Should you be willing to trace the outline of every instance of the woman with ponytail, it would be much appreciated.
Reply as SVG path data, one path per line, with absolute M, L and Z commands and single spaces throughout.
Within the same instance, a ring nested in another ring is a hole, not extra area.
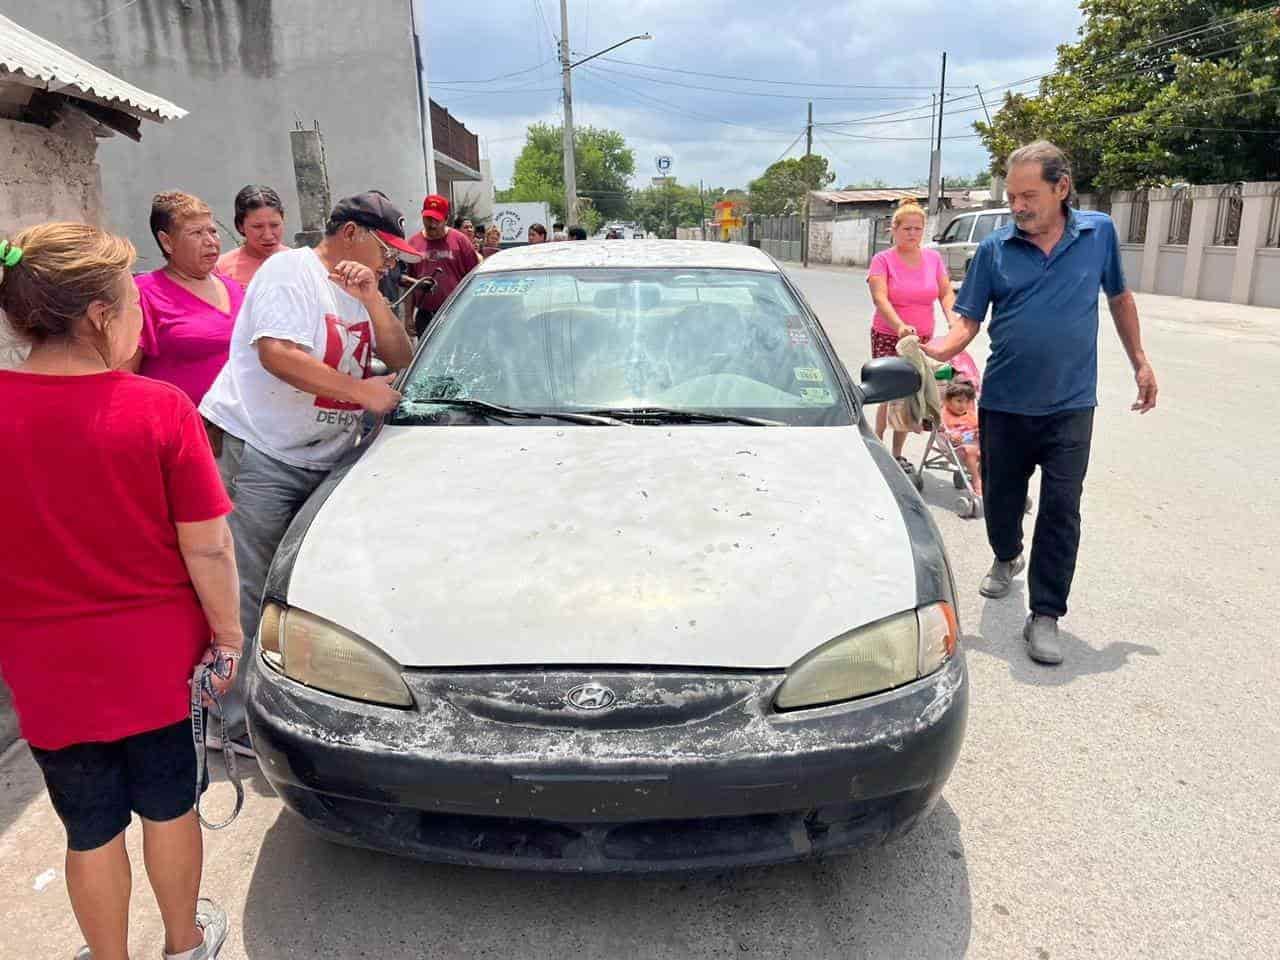
M 916 334 L 923 344 L 933 336 L 935 321 L 934 303 L 940 303 L 950 325 L 956 323 L 952 313 L 955 297 L 945 265 L 936 250 L 922 248 L 926 224 L 926 213 L 914 198 L 908 198 L 900 202 L 891 222 L 894 246 L 875 255 L 869 268 L 868 281 L 876 310 L 872 323 L 871 342 L 873 358 L 897 356 L 897 342 L 904 337 Z M 902 455 L 907 433 L 894 430 L 892 444 L 893 454 L 908 473 L 911 468 Z M 887 408 L 881 404 L 877 410 L 876 435 L 883 441 L 887 426 Z

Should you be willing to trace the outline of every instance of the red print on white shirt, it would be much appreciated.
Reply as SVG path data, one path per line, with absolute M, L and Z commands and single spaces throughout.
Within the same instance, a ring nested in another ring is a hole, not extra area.
M 367 378 L 372 350 L 372 333 L 371 322 L 365 321 L 345 326 L 337 316 L 326 314 L 326 345 L 324 363 L 339 372 L 361 379 Z M 318 396 L 314 400 L 314 407 L 332 410 L 359 410 L 359 404 Z

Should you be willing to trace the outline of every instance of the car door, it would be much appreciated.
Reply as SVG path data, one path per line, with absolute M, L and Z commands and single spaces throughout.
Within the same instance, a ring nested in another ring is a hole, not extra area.
M 974 224 L 975 217 L 971 215 L 955 217 L 947 226 L 937 242 L 937 248 L 947 266 L 951 279 L 962 279 L 964 271 L 969 240 Z

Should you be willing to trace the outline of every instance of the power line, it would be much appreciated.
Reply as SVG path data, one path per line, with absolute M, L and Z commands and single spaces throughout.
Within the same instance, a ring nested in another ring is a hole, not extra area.
M 773 93 L 697 85 L 682 81 L 670 81 L 631 72 L 601 67 L 595 69 L 617 76 L 624 76 L 662 85 L 741 96 L 795 100 L 838 101 L 899 101 L 916 99 L 912 96 L 812 96 L 801 94 L 793 94 Z
M 534 66 L 517 71 L 481 80 L 430 80 L 431 86 L 441 85 L 446 86 L 470 84 L 485 84 L 507 79 L 536 71 L 553 62 L 553 58 L 547 58 Z
M 806 135 L 807 130 L 800 133 L 782 153 L 775 162 L 775 164 L 781 162 L 794 147 L 798 144 L 799 140 Z
M 645 69 L 718 79 L 734 80 L 765 84 L 808 87 L 822 87 L 852 89 L 932 89 L 932 86 L 895 84 L 889 85 L 836 83 L 813 81 L 796 81 L 774 80 L 689 70 L 659 65 L 648 64 L 611 57 L 600 57 L 604 61 L 630 66 L 640 67 Z
M 578 68 L 594 78 L 615 87 L 620 90 L 631 95 L 653 103 L 679 114 L 707 122 L 713 122 L 736 127 L 790 136 L 790 132 L 771 128 L 765 128 L 723 119 L 693 112 L 666 101 L 633 90 L 597 72 L 595 68 L 583 66 Z

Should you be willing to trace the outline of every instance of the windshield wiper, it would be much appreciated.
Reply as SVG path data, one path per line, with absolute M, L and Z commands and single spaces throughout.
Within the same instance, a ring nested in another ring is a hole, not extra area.
M 626 419 L 650 420 L 667 423 L 734 423 L 755 426 L 786 426 L 784 422 L 741 415 L 649 406 L 644 407 L 600 409 L 589 411 L 593 414 Z
M 514 408 L 474 398 L 422 398 L 408 400 L 408 404 L 436 404 L 456 407 L 497 416 L 526 419 L 552 419 L 581 424 L 619 426 L 627 425 L 623 421 L 609 416 L 586 412 L 582 413 Z

